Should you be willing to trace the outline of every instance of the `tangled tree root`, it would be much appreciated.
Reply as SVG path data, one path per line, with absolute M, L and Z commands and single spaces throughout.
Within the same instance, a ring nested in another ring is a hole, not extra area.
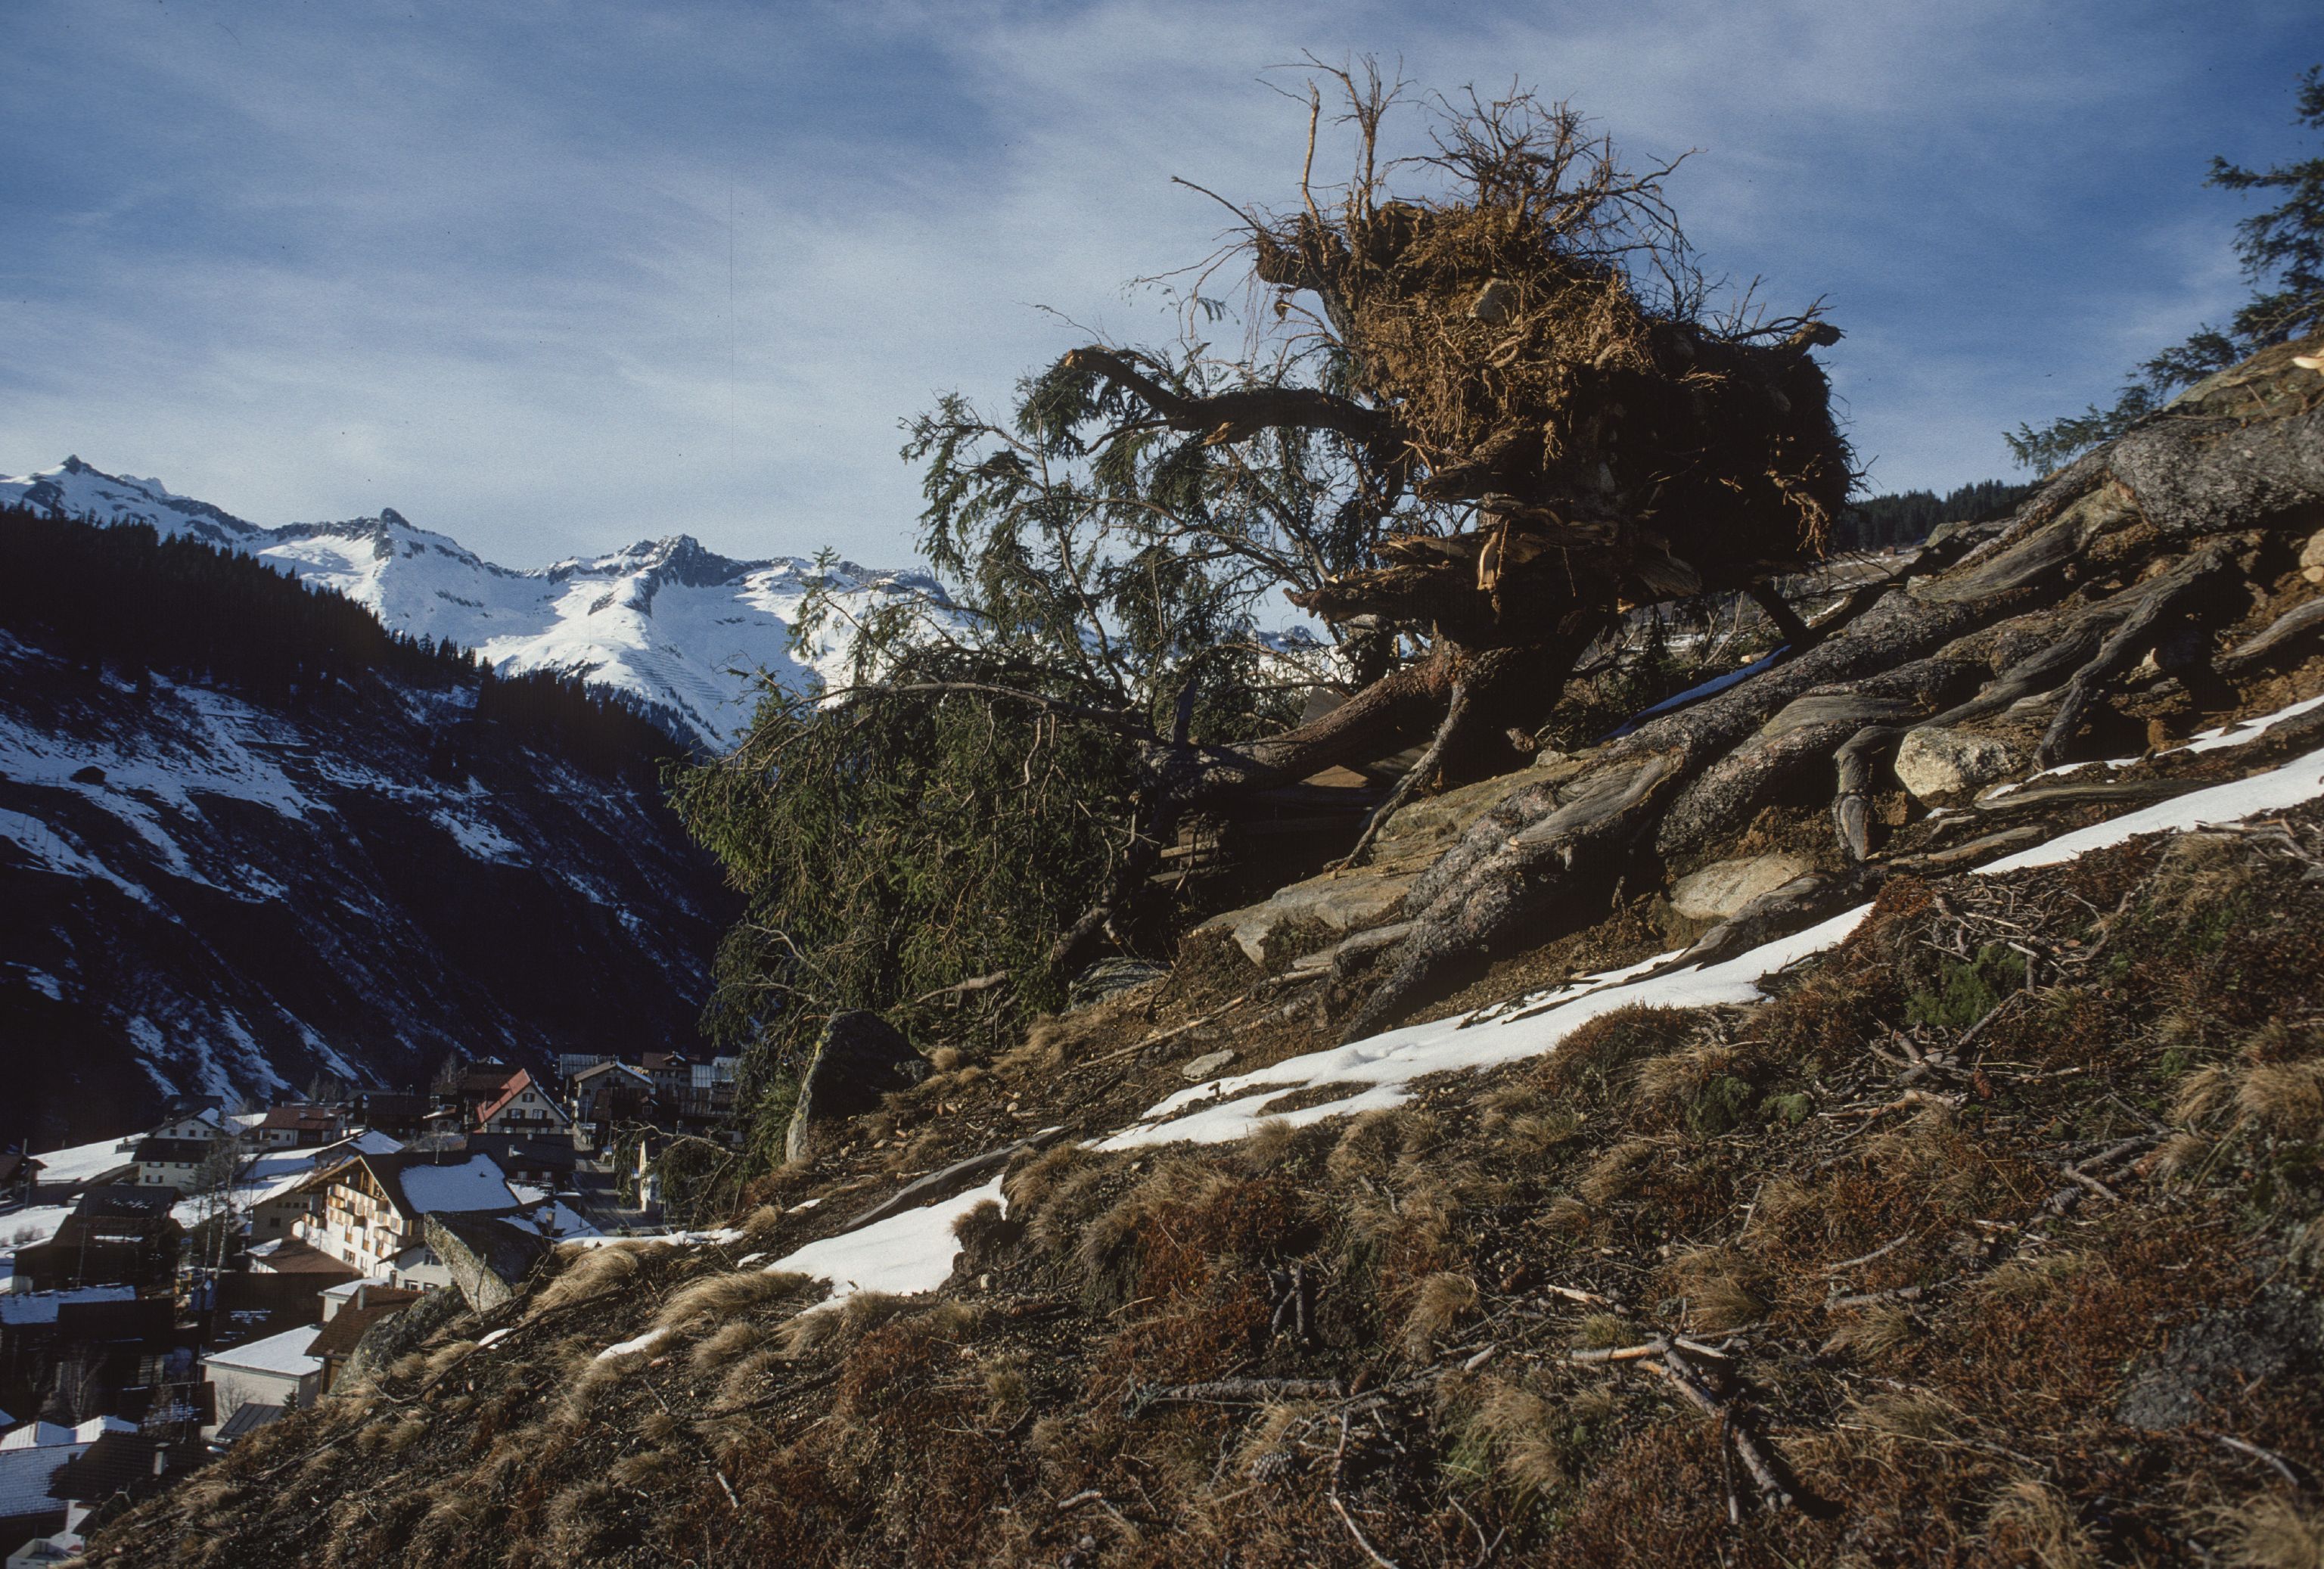
M 1609 743 L 1581 776 L 1519 789 L 1482 818 L 1412 886 L 1402 916 L 1411 925 L 1384 965 L 1385 978 L 1347 1018 L 1346 1038 L 1376 1033 L 1442 989 L 1447 979 L 1560 916 L 1586 918 L 1641 849 L 1675 857 L 1730 840 L 1760 806 L 1822 771 L 1837 834 L 1851 863 L 1873 855 L 1870 796 L 1900 737 L 1916 726 L 1956 725 L 2006 712 L 2049 712 L 2036 760 L 2045 769 L 2067 758 L 2098 705 L 2118 692 L 2142 661 L 2170 660 L 2192 678 L 2218 680 L 2273 660 L 2324 621 L 2324 612 L 2297 608 L 2234 651 L 2211 658 L 2212 634 L 2248 609 L 2255 578 L 2288 568 L 2303 538 L 2324 521 L 2324 379 L 2293 362 L 2315 342 L 2274 347 L 2207 382 L 2131 432 L 2061 472 L 2011 517 L 1941 534 L 1914 569 L 1849 624 L 1790 661 Z M 1787 896 L 1795 911 L 1818 905 L 1805 890 Z M 1772 905 L 1749 929 L 1765 931 L 1783 909 Z

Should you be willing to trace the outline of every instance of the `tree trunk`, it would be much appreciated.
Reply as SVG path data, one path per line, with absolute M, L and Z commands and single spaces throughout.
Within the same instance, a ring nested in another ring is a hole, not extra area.
M 1480 819 L 1411 887 L 1399 918 L 1410 923 L 1377 986 L 1347 1020 L 1348 1039 L 1379 1031 L 1443 990 L 1459 971 L 1598 915 L 1608 888 L 1642 850 L 1672 856 L 1708 849 L 1738 834 L 1765 802 L 1806 785 L 1827 794 L 1849 859 L 1863 861 L 1871 834 L 1867 797 L 1905 729 L 1990 715 L 2026 699 L 2055 703 L 2040 753 L 2045 765 L 2066 754 L 2090 708 L 2178 625 L 2214 632 L 2246 611 L 2252 574 L 2288 568 L 2306 534 L 2324 522 L 2324 383 L 2292 361 L 2316 341 L 2273 349 L 2205 384 L 2118 440 L 2061 472 L 2010 518 L 1943 532 L 1914 571 L 1858 617 L 1793 660 L 1607 743 L 1580 777 L 1521 789 Z M 2230 658 L 2254 664 L 2310 623 L 2285 617 L 2292 630 Z

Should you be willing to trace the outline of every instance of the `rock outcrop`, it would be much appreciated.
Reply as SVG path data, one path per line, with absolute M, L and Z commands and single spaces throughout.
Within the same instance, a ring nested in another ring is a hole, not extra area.
M 894 1027 L 874 1012 L 856 1009 L 837 1013 L 828 1021 L 800 1081 L 798 1099 L 786 1137 L 786 1158 L 794 1161 L 807 1158 L 832 1127 L 878 1109 L 884 1096 L 912 1088 L 930 1075 L 931 1066 Z

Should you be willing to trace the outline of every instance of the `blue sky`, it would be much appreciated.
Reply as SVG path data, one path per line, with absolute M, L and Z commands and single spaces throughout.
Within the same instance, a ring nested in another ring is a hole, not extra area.
M 947 388 L 998 403 L 1018 375 L 1082 339 L 1065 318 L 1132 338 L 1167 328 L 1157 302 L 1126 282 L 1200 259 L 1220 237 L 1220 210 L 1168 181 L 1180 174 L 1241 201 L 1280 202 L 1293 192 L 1305 122 L 1280 61 L 1373 52 L 1427 89 L 1523 82 L 1591 114 L 1637 160 L 1698 148 L 1670 189 L 1708 263 L 1786 307 L 1821 295 L 1848 337 L 1826 356 L 1875 488 L 1940 487 L 2009 472 L 2001 429 L 2110 397 L 2126 367 L 2239 299 L 2230 231 L 2251 204 L 2200 185 L 2213 152 L 2256 164 L 2314 152 L 2290 124 L 2298 72 L 2324 55 L 2324 9 L 2310 0 L 1744 3 L 895 5 L 12 0 L 1 9 L 0 472 L 50 466 L 70 451 L 272 524 L 396 509 L 518 567 L 684 530 L 732 555 L 803 553 L 826 543 L 872 563 L 908 558 L 919 500 L 896 423 Z

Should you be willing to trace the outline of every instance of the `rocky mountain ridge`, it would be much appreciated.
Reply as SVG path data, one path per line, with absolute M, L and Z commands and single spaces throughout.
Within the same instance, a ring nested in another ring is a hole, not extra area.
M 0 503 L 103 523 L 144 522 L 165 538 L 189 537 L 256 558 L 367 606 L 391 631 L 472 649 L 508 676 L 542 669 L 575 676 L 620 694 L 681 738 L 714 750 L 724 747 L 748 725 L 758 671 L 795 690 L 844 672 L 845 661 L 835 640 L 826 640 L 802 657 L 792 646 L 792 628 L 809 585 L 828 577 L 850 609 L 902 598 L 944 605 L 942 590 L 928 575 L 787 556 L 740 562 L 711 551 L 686 533 L 641 540 L 621 550 L 513 570 L 484 559 L 447 536 L 418 527 L 391 507 L 372 517 L 267 528 L 170 490 L 157 479 L 110 475 L 71 457 L 55 468 L 0 480 Z
M 12 592 L 0 623 L 0 1142 L 53 1149 L 133 1125 L 174 1093 L 259 1098 L 327 1073 L 360 1085 L 421 1084 L 452 1051 L 545 1066 L 558 1050 L 692 1049 L 714 945 L 732 912 L 719 877 L 662 804 L 652 749 L 671 750 L 648 725 L 612 709 L 592 722 L 579 696 L 484 678 L 456 658 L 360 656 L 327 635 L 290 639 L 267 610 L 312 599 L 263 572 L 179 580 L 153 567 L 169 548 L 114 552 L 130 603 L 235 620 L 262 651 L 247 662 L 279 679 L 241 679 L 216 653 L 190 651 L 150 666 L 88 644 L 87 632 L 118 623 L 106 591 L 42 623 L 38 601 L 64 595 Z M 68 584 L 88 575 L 73 538 L 109 536 L 19 514 L 0 515 L 17 570 Z

